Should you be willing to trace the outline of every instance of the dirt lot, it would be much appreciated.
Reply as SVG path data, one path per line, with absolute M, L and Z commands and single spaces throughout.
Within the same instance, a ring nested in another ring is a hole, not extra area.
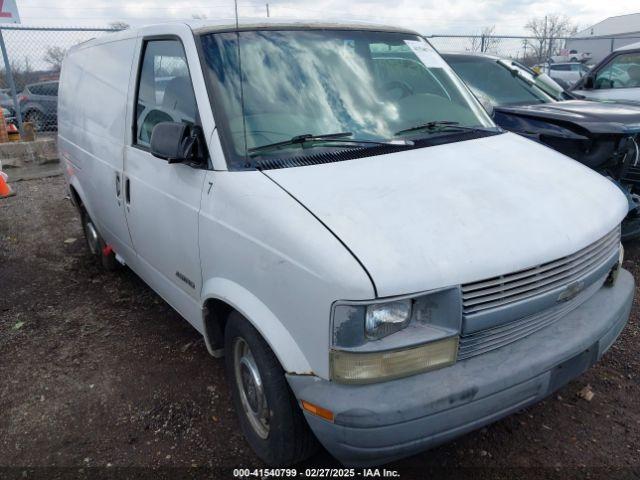
M 263 467 L 243 440 L 233 414 L 221 362 L 210 357 L 197 333 L 128 269 L 105 274 L 88 254 L 75 211 L 65 196 L 62 176 L 14 183 L 17 196 L 0 201 L 0 466 L 20 469 L 0 469 L 0 476 L 21 476 L 21 472 L 66 476 L 73 473 L 117 471 L 143 475 L 153 467 L 174 477 L 180 472 L 195 472 L 231 479 L 233 467 Z M 390 466 L 401 470 L 402 478 L 430 476 L 443 472 L 482 477 L 524 478 L 542 472 L 562 478 L 593 476 L 638 478 L 640 470 L 640 381 L 639 310 L 636 302 L 629 325 L 602 362 L 547 400 L 462 439 Z M 640 280 L 640 246 L 628 245 L 625 266 Z M 320 452 L 308 465 L 337 465 L 325 452 Z M 595 395 L 590 402 L 577 395 L 588 384 Z M 61 467 L 50 470 L 34 467 Z

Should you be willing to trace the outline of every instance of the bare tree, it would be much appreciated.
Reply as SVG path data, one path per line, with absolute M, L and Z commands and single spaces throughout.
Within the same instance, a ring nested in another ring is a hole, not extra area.
M 12 60 L 10 64 L 17 92 L 19 92 L 23 89 L 25 85 L 38 81 L 38 73 L 34 71 L 29 57 L 25 56 L 23 60 L 24 61 Z M 0 84 L 1 88 L 8 88 L 7 76 L 4 67 L 0 71 Z
M 192 14 L 191 17 L 193 19 L 207 19 L 207 15 L 206 14 L 196 13 L 197 14 Z
M 62 62 L 65 56 L 66 50 L 60 47 L 56 46 L 48 47 L 43 57 L 43 60 L 50 65 L 52 70 L 57 71 L 61 69 Z
M 563 38 L 577 33 L 577 25 L 572 23 L 567 16 L 553 15 L 546 15 L 543 17 L 533 18 L 528 21 L 525 27 L 534 38 L 529 41 L 527 46 L 531 48 L 531 55 L 537 58 L 538 63 L 548 58 L 555 54 L 564 44 Z
M 471 41 L 470 51 L 475 52 L 488 52 L 496 49 L 499 43 L 499 39 L 495 37 L 495 25 L 485 27 L 481 30 L 480 34 L 473 37 Z
M 123 21 L 113 21 L 108 24 L 108 25 L 110 29 L 121 31 L 119 30 L 125 30 L 131 27 L 130 26 L 129 24 Z

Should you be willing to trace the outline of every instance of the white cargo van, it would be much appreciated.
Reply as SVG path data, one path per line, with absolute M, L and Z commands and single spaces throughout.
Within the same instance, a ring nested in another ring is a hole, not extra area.
M 260 457 L 270 464 L 290 464 L 311 454 L 318 440 L 342 462 L 353 465 L 379 464 L 418 452 L 496 420 L 548 395 L 595 363 L 615 340 L 628 319 L 634 288 L 633 276 L 621 269 L 620 224 L 628 209 L 621 191 L 602 176 L 548 148 L 497 128 L 469 91 L 425 39 L 415 32 L 387 27 L 340 24 L 272 23 L 249 24 L 166 24 L 110 34 L 72 48 L 63 63 L 59 97 L 59 146 L 72 198 L 79 209 L 90 248 L 108 269 L 124 262 L 200 332 L 213 356 L 225 355 L 232 396 L 245 437 Z

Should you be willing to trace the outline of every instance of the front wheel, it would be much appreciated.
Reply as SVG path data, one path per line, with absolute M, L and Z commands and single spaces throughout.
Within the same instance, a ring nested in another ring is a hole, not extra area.
M 244 436 L 257 455 L 269 465 L 290 465 L 301 461 L 312 455 L 317 448 L 317 441 L 310 430 L 302 412 L 286 381 L 282 367 L 272 351 L 256 329 L 239 313 L 233 312 L 229 315 L 225 332 L 225 358 L 227 375 L 229 379 L 233 402 Z
M 107 245 L 98 232 L 93 221 L 85 209 L 81 206 L 81 220 L 84 233 L 88 248 L 91 254 L 98 258 L 103 268 L 109 271 L 114 271 L 118 269 L 120 265 L 115 256 L 115 253 Z

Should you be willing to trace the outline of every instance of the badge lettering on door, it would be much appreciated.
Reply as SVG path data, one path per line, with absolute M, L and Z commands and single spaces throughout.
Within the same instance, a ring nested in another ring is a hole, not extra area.
M 186 277 L 185 275 L 178 271 L 176 271 L 175 275 L 181 280 L 191 287 L 193 289 L 195 289 L 195 283 Z

